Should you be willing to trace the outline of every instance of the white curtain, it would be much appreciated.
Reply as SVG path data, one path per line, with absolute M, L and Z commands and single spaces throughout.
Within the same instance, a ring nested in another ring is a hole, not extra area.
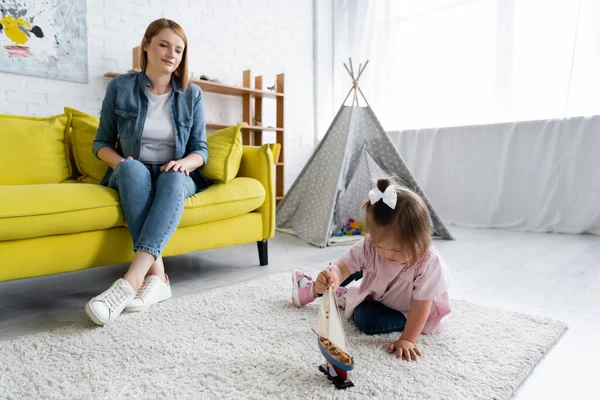
M 391 136 L 410 170 L 445 223 L 473 227 L 488 227 L 543 232 L 600 234 L 600 176 L 597 172 L 600 147 L 600 116 L 595 116 L 460 127 L 423 129 L 393 132 Z
M 460 225 L 572 233 L 586 232 L 600 234 L 600 180 L 595 172 L 600 146 L 600 116 L 600 85 L 600 0 L 333 0 L 333 83 L 328 88 L 338 109 L 352 83 L 342 64 L 352 57 L 355 70 L 359 62 L 371 61 L 359 83 L 372 108 L 443 220 Z M 332 115 L 321 118 L 332 120 Z
M 385 129 L 390 130 L 468 125 L 600 114 L 600 0 L 334 0 L 334 59 L 334 102 L 340 105 L 352 83 L 342 64 L 352 57 L 355 70 L 358 63 L 370 59 L 369 65 L 360 81 L 360 86 Z
M 389 15 L 392 5 L 390 0 L 372 1 L 333 0 L 333 100 L 337 107 L 333 112 L 337 112 L 352 85 L 352 79 L 344 67 L 344 63 L 350 68 L 350 58 L 352 62 L 352 69 L 356 77 L 360 65 L 370 61 L 364 73 L 360 78 L 360 87 L 372 107 L 377 110 L 381 103 L 384 104 L 389 92 L 387 85 L 390 60 L 390 34 Z M 365 104 L 361 97 L 359 105 Z M 346 104 L 350 104 L 353 99 L 349 99 Z

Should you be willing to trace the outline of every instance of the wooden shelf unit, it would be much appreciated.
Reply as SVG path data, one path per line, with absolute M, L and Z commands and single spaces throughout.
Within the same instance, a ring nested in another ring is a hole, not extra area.
M 205 92 L 216 94 L 241 97 L 242 101 L 242 121 L 247 123 L 242 128 L 242 138 L 244 145 L 252 145 L 259 146 L 263 144 L 263 131 L 275 131 L 276 143 L 280 146 L 273 148 L 274 152 L 276 173 L 276 200 L 278 204 L 284 197 L 284 74 L 278 74 L 276 80 L 275 91 L 267 91 L 263 90 L 262 76 L 255 76 L 253 88 L 252 85 L 251 70 L 245 70 L 243 74 L 243 86 L 232 86 L 204 80 L 191 80 L 190 82 L 197 85 Z M 262 121 L 263 98 L 276 98 L 276 127 L 266 127 L 254 125 L 253 121 L 257 116 Z M 222 129 L 231 125 L 213 121 L 206 123 L 206 129 Z M 104 76 L 113 79 L 121 73 L 107 72 Z M 134 68 L 128 72 L 140 71 L 136 67 L 135 63 L 136 57 L 134 48 Z M 254 104 L 254 116 L 252 110 Z

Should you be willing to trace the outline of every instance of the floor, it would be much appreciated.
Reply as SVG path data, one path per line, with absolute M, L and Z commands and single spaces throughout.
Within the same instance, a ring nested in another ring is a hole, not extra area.
M 600 237 L 588 235 L 561 235 L 514 232 L 502 230 L 472 229 L 452 227 L 451 230 L 457 241 L 434 241 L 449 264 L 454 281 L 450 296 L 498 307 L 556 318 L 567 322 L 569 329 L 518 390 L 515 399 L 594 399 L 600 396 L 600 380 L 595 373 L 600 354 Z M 83 309 L 87 300 L 105 289 L 127 269 L 124 264 L 54 276 L 0 283 L 0 340 L 6 340 L 42 331 L 87 318 Z M 279 233 L 270 241 L 269 266 L 260 268 L 255 244 L 169 258 L 164 261 L 173 286 L 174 298 L 282 271 L 306 268 L 311 269 L 335 259 L 346 247 L 315 248 L 291 236 Z

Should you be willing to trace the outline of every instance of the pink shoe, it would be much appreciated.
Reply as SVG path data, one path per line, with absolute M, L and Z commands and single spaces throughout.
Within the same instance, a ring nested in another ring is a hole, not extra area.
M 348 289 L 344 287 L 338 287 L 336 290 L 335 294 L 337 303 L 339 307 L 345 309 L 346 305 L 346 295 L 348 291 Z
M 309 276 L 300 271 L 295 270 L 292 275 L 292 300 L 293 304 L 297 307 L 301 307 L 314 301 L 313 290 L 314 283 L 313 278 Z
M 301 307 L 314 301 L 313 290 L 314 283 L 313 278 L 297 270 L 293 272 L 292 279 L 292 302 L 297 307 Z M 345 308 L 345 296 L 348 291 L 348 289 L 344 287 L 338 287 L 335 293 L 338 303 L 342 308 Z

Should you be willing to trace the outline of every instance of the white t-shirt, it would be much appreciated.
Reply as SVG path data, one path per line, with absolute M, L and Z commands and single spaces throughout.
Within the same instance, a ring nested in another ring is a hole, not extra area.
M 140 162 L 151 164 L 163 164 L 174 159 L 175 153 L 175 135 L 170 110 L 173 91 L 160 95 L 155 95 L 146 89 L 146 93 L 148 100 L 148 110 L 141 139 Z

